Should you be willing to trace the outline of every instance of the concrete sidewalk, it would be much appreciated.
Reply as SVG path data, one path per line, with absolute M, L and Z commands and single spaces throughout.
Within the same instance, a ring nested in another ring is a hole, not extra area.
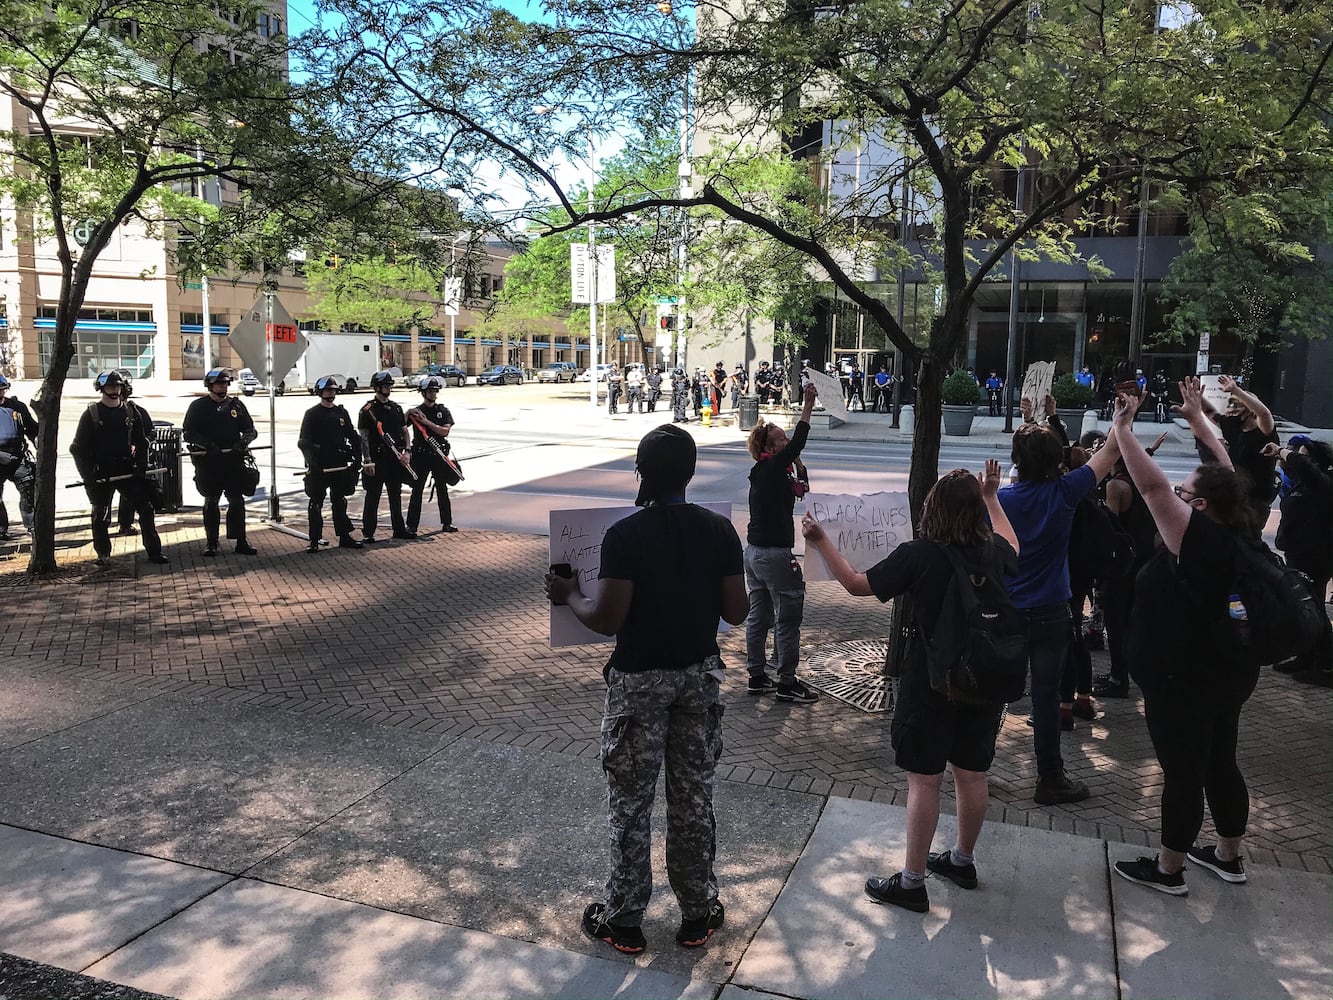
M 1192 869 L 1188 899 L 1165 898 L 1109 875 L 1109 862 L 1152 852 L 1161 782 L 1136 700 L 1106 702 L 1104 718 L 1064 736 L 1066 766 L 1095 791 L 1086 803 L 1045 809 L 1032 803 L 1031 731 L 1014 705 L 1000 735 L 977 892 L 931 881 L 932 912 L 922 917 L 865 901 L 860 883 L 901 864 L 906 780 L 892 764 L 886 719 L 827 698 L 805 707 L 744 696 L 743 677 L 730 677 L 718 797 L 719 869 L 728 922 L 704 950 L 686 951 L 672 941 L 678 915 L 663 878 L 646 921 L 650 951 L 632 960 L 582 936 L 577 917 L 605 879 L 604 786 L 597 759 L 602 649 L 549 650 L 539 577 L 547 561 L 545 538 L 465 529 L 474 497 L 455 505 L 462 534 L 307 556 L 299 539 L 256 527 L 260 557 L 203 559 L 192 517 L 165 526 L 169 573 L 141 561 L 135 539 L 119 539 L 112 572 L 76 568 L 48 582 L 0 574 L 6 610 L 0 629 L 0 949 L 44 965 L 0 958 L 0 992 L 7 996 L 109 996 L 100 985 L 52 978 L 63 968 L 173 997 L 689 996 L 887 997 L 892 996 L 1327 997 L 1333 989 L 1330 856 L 1333 740 L 1330 694 L 1266 671 L 1243 719 L 1240 757 L 1251 791 L 1250 884 L 1236 888 Z M 816 583 L 806 600 L 805 655 L 831 642 L 883 636 L 886 610 Z M 744 638 L 733 631 L 722 641 L 727 662 L 738 666 Z
M 703 950 L 687 951 L 671 941 L 677 915 L 663 886 L 644 921 L 651 949 L 633 960 L 581 936 L 577 915 L 601 885 L 603 781 L 596 760 L 454 735 L 416 733 L 318 718 L 204 696 L 86 683 L 77 690 L 46 679 L 31 665 L 1 668 L 11 743 L 5 750 L 0 835 L 0 939 L 11 954 L 172 997 L 809 997 L 1317 997 L 1333 988 L 1331 876 L 1251 864 L 1251 883 L 1236 887 L 1192 867 L 1188 899 L 1166 898 L 1111 876 L 1110 862 L 1144 853 L 1144 847 L 1002 824 L 987 827 L 979 860 L 983 883 L 975 893 L 932 879 L 929 915 L 873 905 L 860 891 L 866 875 L 891 870 L 904 851 L 905 811 L 900 807 L 723 780 L 718 791 L 719 867 L 728 921 Z M 954 832 L 946 815 L 936 841 L 944 847 Z

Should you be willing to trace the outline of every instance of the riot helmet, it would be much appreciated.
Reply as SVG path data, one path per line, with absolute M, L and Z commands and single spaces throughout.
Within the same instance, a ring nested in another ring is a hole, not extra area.
M 443 388 L 443 380 L 435 376 L 431 376 L 422 379 L 418 386 L 420 393 L 424 393 L 432 391 L 438 391 Z
M 382 388 L 392 388 L 394 381 L 393 375 L 388 370 L 384 370 L 374 373 L 371 377 L 370 384 L 373 391 L 377 391 Z
M 119 372 L 113 370 L 99 373 L 95 378 L 93 382 L 93 387 L 95 391 L 100 393 L 109 388 L 115 388 L 118 390 L 125 385 L 125 381 Z
M 315 384 L 316 392 L 321 394 L 325 391 L 331 389 L 336 392 L 339 388 L 336 378 L 331 375 L 327 375 L 318 379 Z
M 10 381 L 4 376 L 0 373 L 0 390 L 8 390 L 11 385 Z
M 232 368 L 214 368 L 207 372 L 203 379 L 203 383 L 206 389 L 210 389 L 217 381 L 225 381 L 229 383 L 235 380 L 235 373 Z

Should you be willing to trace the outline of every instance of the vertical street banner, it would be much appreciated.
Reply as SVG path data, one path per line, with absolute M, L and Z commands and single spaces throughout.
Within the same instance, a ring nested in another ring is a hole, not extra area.
M 571 264 L 571 301 L 576 304 L 591 304 L 590 284 L 592 277 L 589 262 L 588 244 L 583 243 L 570 244 Z M 596 246 L 597 269 L 596 276 L 597 304 L 603 304 L 617 302 L 614 244 Z
M 447 277 L 444 283 L 444 311 L 447 316 L 458 316 L 462 295 L 462 279 L 458 277 Z
M 907 493 L 880 492 L 866 495 L 841 495 L 810 493 L 805 498 L 806 511 L 822 528 L 856 572 L 865 572 L 887 556 L 899 544 L 912 538 L 911 519 Z M 826 581 L 836 579 L 815 547 L 807 546 L 804 567 L 805 578 L 809 581 Z

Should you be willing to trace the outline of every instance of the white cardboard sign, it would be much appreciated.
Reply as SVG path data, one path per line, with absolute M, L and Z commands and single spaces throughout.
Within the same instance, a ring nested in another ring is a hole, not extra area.
M 1031 400 L 1034 414 L 1042 414 L 1045 398 L 1050 392 L 1055 374 L 1056 366 L 1054 362 L 1033 362 L 1026 371 L 1020 398 L 1027 398 Z
M 600 553 L 606 531 L 615 523 L 637 512 L 640 508 L 631 506 L 601 508 L 552 510 L 549 515 L 549 555 L 551 564 L 569 563 L 584 595 L 595 599 L 599 589 Z M 552 648 L 575 645 L 614 643 L 615 638 L 594 632 L 581 623 L 567 606 L 551 604 L 549 620 L 549 643 Z M 729 501 L 698 505 L 731 520 L 731 506 Z M 719 630 L 726 631 L 730 626 L 720 621 Z
M 812 367 L 807 374 L 816 388 L 818 401 L 822 404 L 825 410 L 836 418 L 844 421 L 848 421 L 848 413 L 845 404 L 841 380 L 816 371 Z
M 911 516 L 907 493 L 898 492 L 881 492 L 865 495 L 839 495 L 810 493 L 805 498 L 806 511 L 817 521 L 855 571 L 864 572 L 882 560 L 899 544 L 912 538 Z M 804 570 L 807 581 L 822 581 L 835 579 L 818 550 L 807 544 Z

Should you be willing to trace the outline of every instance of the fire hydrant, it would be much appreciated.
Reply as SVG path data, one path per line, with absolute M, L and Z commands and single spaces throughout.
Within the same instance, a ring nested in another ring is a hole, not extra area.
M 703 425 L 707 427 L 711 427 L 711 418 L 713 412 L 711 402 L 706 400 L 702 405 L 701 410 L 701 417 Z

